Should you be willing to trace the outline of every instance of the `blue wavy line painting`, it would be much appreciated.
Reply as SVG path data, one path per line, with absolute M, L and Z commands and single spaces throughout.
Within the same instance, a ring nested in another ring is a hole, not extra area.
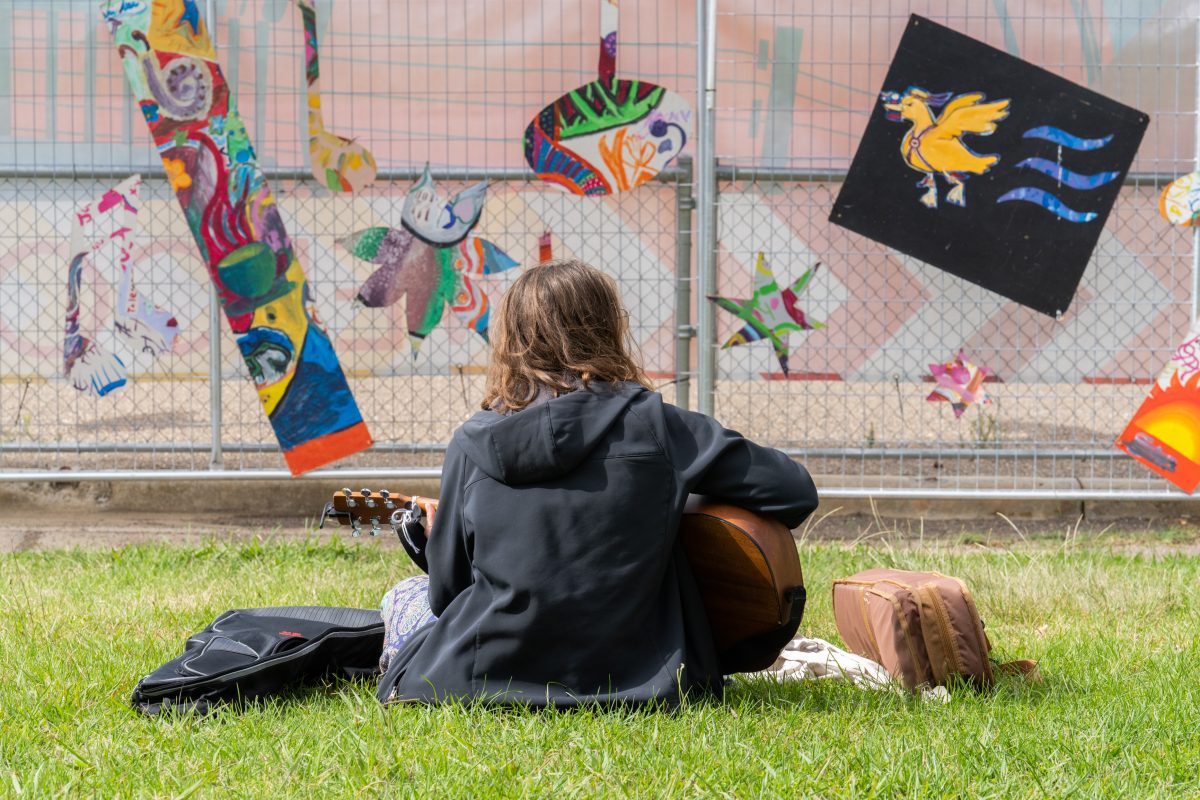
M 1043 190 L 1032 187 L 1020 187 L 1006 193 L 997 199 L 997 203 L 1016 201 L 1024 201 L 1039 205 L 1062 219 L 1075 223 L 1082 223 L 1089 222 L 1097 218 L 1097 214 L 1093 212 L 1082 212 L 1072 209 L 1064 204 L 1058 197 Z
M 1106 171 L 1093 174 L 1087 174 L 1077 173 L 1064 167 L 1060 164 L 1041 158 L 1034 157 L 1022 160 L 1015 166 L 1031 169 L 1041 173 L 1055 180 L 1061 185 L 1080 190 L 1091 190 L 1107 184 L 1119 176 L 1119 171 Z
M 1077 136 L 1054 126 L 1040 126 L 1025 131 L 1022 137 L 1041 139 L 1075 150 L 1097 150 L 1107 145 L 1112 139 L 1113 135 L 1090 139 Z

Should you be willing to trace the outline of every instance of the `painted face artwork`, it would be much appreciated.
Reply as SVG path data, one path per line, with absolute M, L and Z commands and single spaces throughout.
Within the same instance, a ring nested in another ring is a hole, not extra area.
M 826 328 L 824 324 L 809 317 L 800 307 L 799 297 L 821 265 L 817 264 L 807 271 L 789 288 L 780 289 L 771 269 L 766 265 L 764 255 L 761 251 L 757 256 L 753 297 L 745 300 L 735 300 L 709 294 L 708 299 L 736 316 L 746 324 L 726 340 L 721 349 L 763 340 L 771 341 L 784 376 L 789 373 L 789 352 L 786 338 L 789 333 Z
M 424 340 L 441 321 L 447 306 L 456 317 L 487 340 L 490 311 L 489 295 L 477 282 L 481 277 L 515 268 L 518 263 L 489 241 L 470 234 L 480 219 L 486 197 L 486 183 L 477 184 L 447 200 L 438 195 L 428 167 L 414 186 L 404 204 L 400 228 L 375 227 L 359 231 L 338 242 L 355 257 L 379 265 L 360 288 L 355 301 L 368 308 L 388 307 L 406 296 L 406 321 L 414 358 Z
M 961 418 L 966 409 L 973 404 L 990 405 L 992 401 L 983 388 L 984 381 L 989 372 L 987 368 L 977 366 L 964 359 L 962 350 L 953 360 L 942 364 L 930 364 L 929 368 L 938 386 L 927 396 L 926 401 L 937 402 L 942 401 L 950 403 L 956 418 Z
M 1166 366 L 1151 385 L 1149 394 L 1114 445 L 1188 493 L 1194 493 L 1200 482 L 1200 320 L 1197 320 Z
M 849 172 L 832 210 L 830 221 L 1048 315 L 1057 316 L 1067 311 L 1149 122 L 1148 116 L 996 49 L 914 14 L 901 40 Z
M 190 0 L 107 0 L 100 9 L 112 33 L 130 84 L 209 273 L 291 472 L 297 475 L 371 446 L 371 439 L 325 331 L 315 321 L 303 271 L 220 68 L 198 6 Z
M 601 11 L 601 35 L 598 79 L 563 95 L 545 108 L 528 124 L 524 139 L 526 161 L 541 179 L 575 195 L 600 196 L 629 190 L 653 178 L 680 154 L 693 133 L 693 112 L 681 95 L 644 81 L 615 78 L 619 17 L 618 0 L 598 0 Z
M 174 316 L 154 304 L 135 287 L 134 273 L 137 267 L 136 237 L 142 180 L 135 174 L 108 191 L 98 200 L 79 209 L 73 219 L 71 245 L 72 256 L 68 269 L 68 300 L 64 344 L 64 372 L 76 389 L 102 396 L 126 384 L 126 363 L 116 354 L 108 352 L 93 339 L 82 334 L 80 324 L 82 279 L 85 265 L 91 262 L 100 280 L 117 280 L 113 325 L 119 341 L 133 351 L 155 356 L 172 352 L 180 327 Z
M 308 127 L 312 174 L 320 184 L 335 192 L 358 192 L 375 180 L 377 172 L 376 162 L 371 152 L 363 145 L 327 130 L 325 126 L 322 112 L 320 86 L 319 52 L 315 9 L 311 0 L 295 0 L 302 14 L 305 37 L 305 71 L 307 83 Z
M 436 246 L 449 246 L 461 241 L 478 223 L 486 200 L 487 182 L 482 181 L 446 200 L 438 196 L 428 165 L 421 178 L 408 194 L 402 209 L 402 223 L 406 228 L 423 241 Z

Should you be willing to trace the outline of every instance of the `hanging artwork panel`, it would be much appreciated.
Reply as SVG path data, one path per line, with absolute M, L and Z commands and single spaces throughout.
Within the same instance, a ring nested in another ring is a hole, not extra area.
M 724 342 L 722 349 L 765 340 L 771 343 L 783 374 L 789 375 L 789 357 L 788 334 L 824 329 L 825 324 L 812 318 L 802 308 L 801 295 L 821 266 L 819 262 L 805 272 L 790 286 L 780 287 L 770 266 L 766 263 L 764 253 L 759 252 L 756 259 L 753 296 L 745 299 L 733 299 L 711 294 L 707 298 L 721 308 L 737 317 L 744 324 Z
M 1167 185 L 1160 196 L 1159 209 L 1163 218 L 1175 225 L 1191 227 L 1195 225 L 1200 215 L 1200 172 L 1192 172 L 1176 179 Z
M 113 36 L 129 82 L 218 295 L 290 470 L 297 475 L 371 446 L 371 440 L 328 336 L 315 319 L 305 276 L 220 67 L 196 0 L 108 0 L 100 8 Z
M 930 402 L 949 402 L 956 418 L 960 418 L 972 404 L 989 405 L 993 403 L 983 387 L 983 383 L 989 372 L 988 368 L 978 366 L 964 359 L 961 349 L 955 358 L 942 364 L 930 364 L 929 367 L 936 386 L 925 399 Z
M 1150 393 L 1114 445 L 1188 493 L 1193 493 L 1200 484 L 1200 320 L 1197 320 L 1166 366 L 1151 385 Z
M 478 279 L 516 267 L 518 263 L 490 241 L 471 234 L 481 216 L 486 198 L 487 182 L 478 183 L 447 199 L 439 195 L 428 166 L 405 200 L 399 228 L 375 227 L 360 230 L 337 242 L 355 257 L 378 265 L 360 288 L 354 302 L 369 308 L 387 307 L 405 297 L 407 327 L 414 357 L 427 337 L 441 321 L 448 305 L 452 314 L 487 341 L 491 301 Z
M 576 195 L 602 196 L 632 189 L 653 178 L 682 152 L 693 133 L 693 112 L 681 95 L 645 80 L 616 78 L 619 12 L 618 0 L 598 0 L 601 27 L 597 79 L 569 92 L 543 108 L 528 125 L 524 137 L 525 159 L 541 180 Z
M 119 354 L 106 350 L 95 338 L 84 333 L 80 321 L 83 302 L 82 286 L 85 267 L 90 264 L 97 280 L 101 282 L 117 281 L 112 326 L 118 341 L 130 351 L 155 356 L 171 353 L 180 327 L 173 314 L 157 306 L 136 286 L 135 273 L 140 266 L 136 239 L 142 182 L 140 175 L 134 175 L 107 191 L 99 199 L 76 210 L 72 221 L 71 252 L 67 280 L 68 298 L 63 349 L 65 375 L 77 390 L 103 396 L 126 384 L 127 363 Z
M 296 0 L 301 13 L 304 30 L 305 52 L 305 72 L 307 87 L 307 107 L 310 161 L 312 173 L 318 182 L 334 192 L 359 192 L 376 179 L 377 167 L 373 154 L 362 144 L 328 130 L 325 125 L 322 109 L 319 50 L 315 8 L 311 0 Z
M 1147 115 L 918 15 L 911 16 L 829 219 L 835 223 L 1043 313 L 1056 317 L 1067 311 L 1149 122 Z

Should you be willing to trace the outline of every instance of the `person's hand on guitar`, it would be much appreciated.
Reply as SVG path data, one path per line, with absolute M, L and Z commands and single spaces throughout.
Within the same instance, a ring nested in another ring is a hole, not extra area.
M 425 519 L 425 532 L 427 536 L 431 533 L 438 506 L 438 501 L 439 500 L 415 495 L 411 497 L 413 505 L 419 507 Z

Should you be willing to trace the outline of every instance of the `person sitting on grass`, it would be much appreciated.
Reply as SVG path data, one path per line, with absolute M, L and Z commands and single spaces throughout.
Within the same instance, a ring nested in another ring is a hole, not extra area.
M 722 692 L 723 680 L 703 604 L 677 535 L 688 493 L 702 494 L 798 526 L 817 506 L 817 492 L 806 470 L 779 451 L 757 445 L 706 416 L 665 403 L 630 352 L 628 320 L 613 279 L 576 260 L 556 260 L 528 269 L 502 297 L 491 332 L 492 350 L 482 409 L 456 431 L 445 454 L 440 503 L 423 503 L 428 518 L 427 575 L 401 581 L 382 601 L 386 633 L 378 698 L 383 702 L 451 700 L 566 707 L 592 703 L 675 707 L 684 695 Z

